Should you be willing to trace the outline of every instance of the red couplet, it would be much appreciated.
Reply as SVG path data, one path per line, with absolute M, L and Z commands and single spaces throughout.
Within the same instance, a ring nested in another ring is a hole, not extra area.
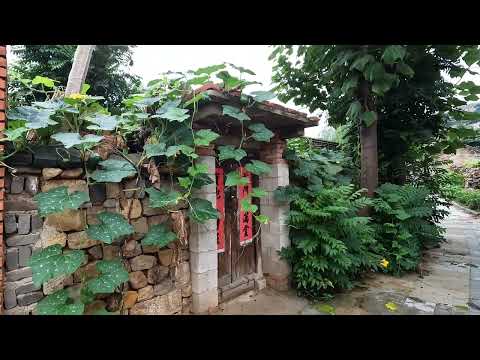
M 249 181 L 247 185 L 240 185 L 237 187 L 238 209 L 239 216 L 240 238 L 240 245 L 246 245 L 252 241 L 253 233 L 253 216 L 251 212 L 244 212 L 241 206 L 241 201 L 247 197 L 251 193 L 252 189 L 252 177 L 251 173 L 246 170 L 241 166 L 239 169 L 241 177 L 247 177 Z
M 225 204 L 224 181 L 224 172 L 222 168 L 216 168 L 215 172 L 216 176 L 216 207 L 220 214 L 220 218 L 217 221 L 217 252 L 225 252 L 225 232 L 224 228 L 225 216 Z

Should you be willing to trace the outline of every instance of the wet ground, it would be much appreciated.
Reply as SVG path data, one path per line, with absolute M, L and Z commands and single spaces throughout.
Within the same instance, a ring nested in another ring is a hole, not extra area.
M 259 315 L 285 314 L 299 315 L 400 315 L 404 314 L 421 315 L 480 315 L 480 217 L 455 206 L 450 208 L 450 214 L 441 225 L 447 229 L 446 240 L 439 248 L 428 250 L 424 257 L 421 274 L 413 273 L 398 277 L 380 274 L 367 274 L 355 289 L 338 295 L 332 300 L 327 302 L 311 303 L 305 299 L 296 296 L 294 292 L 282 293 L 267 288 L 257 293 L 253 292 L 247 293 L 227 303 L 221 304 L 218 314 Z

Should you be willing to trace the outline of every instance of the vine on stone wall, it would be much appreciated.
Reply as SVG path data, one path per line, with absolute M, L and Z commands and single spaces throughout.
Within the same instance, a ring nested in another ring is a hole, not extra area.
M 208 175 L 208 166 L 198 161 L 197 148 L 208 146 L 221 135 L 209 129 L 195 130 L 193 126 L 200 102 L 208 100 L 208 94 L 194 90 L 216 78 L 222 81 L 220 85 L 225 92 L 240 92 L 241 108 L 223 104 L 223 115 L 236 119 L 241 124 L 241 138 L 238 146 L 219 146 L 219 161 L 234 160 L 240 164 L 247 154 L 243 147 L 249 141 L 269 142 L 274 134 L 261 123 L 247 125 L 251 120 L 246 111 L 257 103 L 272 99 L 275 95 L 266 91 L 258 91 L 248 95 L 243 93 L 244 87 L 257 83 L 243 79 L 244 75 L 256 75 L 250 70 L 230 64 L 220 64 L 182 73 L 167 73 L 164 77 L 149 82 L 144 92 L 131 96 L 125 100 L 122 115 L 113 115 L 98 103 L 102 97 L 88 95 L 88 86 L 84 87 L 81 93 L 64 96 L 57 91 L 55 81 L 38 75 L 34 80 L 48 95 L 47 100 L 11 109 L 8 114 L 9 124 L 4 141 L 11 143 L 11 151 L 3 160 L 20 151 L 33 151 L 32 147 L 38 145 L 58 145 L 57 153 L 68 162 L 72 150 L 79 152 L 88 185 L 100 183 L 120 183 L 123 179 L 136 178 L 137 190 L 145 190 L 149 196 L 149 207 L 177 212 L 178 204 L 188 204 L 190 219 L 200 223 L 217 219 L 220 214 L 209 201 L 194 196 L 195 191 L 214 182 Z M 55 292 L 38 303 L 37 314 L 80 315 L 84 313 L 86 305 L 94 301 L 96 295 L 114 293 L 128 280 L 128 274 L 120 260 L 103 260 L 96 263 L 99 275 L 82 283 L 80 300 L 74 299 L 66 289 Z M 39 286 L 53 279 L 74 273 L 87 259 L 83 250 L 63 250 L 60 245 L 51 245 L 34 254 L 30 260 L 35 285 Z M 40 216 L 44 217 L 80 207 L 90 200 L 88 192 L 69 192 L 65 185 L 35 195 Z M 134 228 L 122 214 L 103 212 L 97 214 L 98 224 L 87 227 L 87 237 L 107 244 L 125 240 L 134 233 Z M 163 247 L 176 240 L 178 236 L 163 224 L 152 226 L 142 240 L 142 244 Z M 251 203 L 252 198 L 266 195 L 263 189 L 255 188 L 240 204 L 244 211 L 253 213 L 258 222 L 266 224 L 270 219 L 258 213 L 258 207 Z M 271 168 L 264 162 L 252 160 L 245 165 L 246 170 L 257 175 L 269 173 Z M 236 170 L 226 174 L 225 186 L 245 185 L 249 180 Z M 167 187 L 160 183 L 161 174 L 169 174 L 170 182 Z M 146 186 L 143 177 L 148 177 L 150 187 Z M 231 71 L 238 71 L 239 77 L 233 76 Z M 103 308 L 98 314 L 109 313 Z

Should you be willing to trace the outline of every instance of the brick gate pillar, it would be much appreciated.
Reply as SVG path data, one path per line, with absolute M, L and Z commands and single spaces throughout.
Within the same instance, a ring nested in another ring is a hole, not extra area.
M 287 162 L 283 158 L 283 152 L 286 145 L 285 141 L 278 138 L 273 138 L 270 143 L 264 145 L 260 153 L 260 159 L 265 162 L 270 164 L 272 169 L 271 173 L 260 177 L 260 181 L 259 186 L 268 192 L 265 197 L 260 198 L 260 213 L 269 217 L 271 221 L 266 225 L 262 225 L 261 238 L 261 247 L 263 272 L 267 282 L 267 285 L 277 290 L 284 291 L 288 290 L 288 279 L 290 272 L 290 268 L 286 261 L 279 258 L 278 251 L 290 245 L 289 234 L 289 230 L 287 224 L 287 215 L 289 208 L 288 203 L 281 203 L 274 200 L 273 192 L 280 186 L 289 186 L 289 170 Z
M 192 287 L 192 313 L 203 313 L 218 307 L 218 268 L 217 245 L 217 220 L 209 220 L 201 225 L 190 220 L 190 231 L 189 240 L 190 260 Z M 205 199 L 211 202 L 214 208 L 216 204 L 215 152 L 212 146 L 206 148 L 200 148 L 197 152 L 199 156 L 195 163 L 200 163 L 208 165 L 208 175 L 214 182 L 196 191 L 192 197 Z
M 4 274 L 5 255 L 4 236 L 4 227 L 3 223 L 4 215 L 4 187 L 5 183 L 4 179 L 5 173 L 5 168 L 0 166 L 0 315 L 3 311 Z M 0 45 L 0 138 L 3 138 L 3 132 L 5 128 L 6 118 L 7 84 L 6 86 L 7 78 L 7 68 L 6 49 L 6 45 Z M 3 153 L 3 144 L 0 147 L 0 153 Z

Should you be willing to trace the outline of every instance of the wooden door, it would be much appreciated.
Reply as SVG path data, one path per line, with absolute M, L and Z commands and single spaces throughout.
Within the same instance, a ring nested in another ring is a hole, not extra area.
M 226 300 L 254 287 L 252 274 L 256 272 L 256 251 L 255 242 L 258 237 L 255 237 L 258 227 L 253 216 L 242 211 L 240 205 L 240 199 L 247 194 L 251 190 L 252 186 L 256 186 L 257 181 L 256 177 L 246 172 L 243 168 L 239 168 L 238 163 L 232 162 L 223 162 L 217 169 L 217 208 L 223 216 L 218 221 L 218 231 L 217 235 L 218 251 L 218 265 L 219 289 L 221 300 Z M 227 172 L 238 170 L 251 179 L 250 184 L 244 187 L 223 187 Z

